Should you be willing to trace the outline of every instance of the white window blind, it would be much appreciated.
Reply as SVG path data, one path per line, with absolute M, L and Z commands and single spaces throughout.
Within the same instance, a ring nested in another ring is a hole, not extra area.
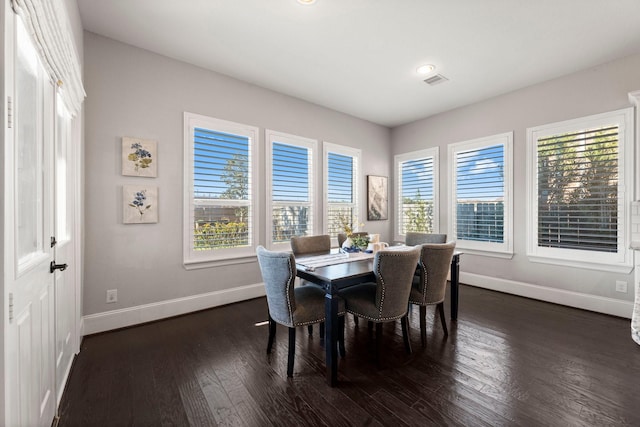
M 629 247 L 630 202 L 633 195 L 633 107 L 527 129 L 527 254 L 532 261 L 622 273 L 629 273 L 633 264 L 633 254 Z
M 359 222 L 358 189 L 358 171 L 360 154 L 359 150 L 355 150 L 326 143 L 325 152 L 325 158 L 326 168 L 325 172 L 326 194 L 326 213 L 325 217 L 326 225 L 326 232 L 334 238 L 339 233 L 343 232 L 342 222 L 346 221 L 351 224 L 353 229 L 358 228 Z
M 509 258 L 513 255 L 513 164 L 512 159 L 513 131 L 448 145 L 450 206 L 451 217 L 448 234 L 457 241 L 457 247 L 479 255 Z
M 456 239 L 503 243 L 504 239 L 504 146 L 500 144 L 482 148 L 460 151 L 456 153 L 456 214 Z
M 437 229 L 437 208 L 436 204 L 437 186 L 437 164 L 438 152 L 436 148 L 423 151 L 396 156 L 396 174 L 398 201 L 398 227 L 399 241 L 409 231 L 427 233 L 434 233 Z
M 269 174 L 267 186 L 267 190 L 270 194 L 267 209 L 270 214 L 269 239 L 272 247 L 278 244 L 288 244 L 292 236 L 312 235 L 314 231 L 314 193 L 313 189 L 314 181 L 314 175 L 313 160 L 316 141 L 292 135 L 284 134 L 267 130 L 269 160 L 267 169 Z
M 249 139 L 241 135 L 235 135 L 196 127 L 194 143 L 194 249 L 200 250 L 238 247 L 251 245 L 249 236 L 251 201 L 250 192 Z
M 548 136 L 537 140 L 538 172 L 538 222 L 537 245 L 544 247 L 563 248 L 605 252 L 616 252 L 618 248 L 618 206 L 619 128 L 615 123 L 611 125 L 587 129 L 570 133 Z
M 185 113 L 185 202 L 184 249 L 185 265 L 189 264 L 246 257 L 254 255 L 254 247 L 257 241 L 257 225 L 254 217 L 256 208 L 256 196 L 254 192 L 255 162 L 258 128 L 189 113 Z

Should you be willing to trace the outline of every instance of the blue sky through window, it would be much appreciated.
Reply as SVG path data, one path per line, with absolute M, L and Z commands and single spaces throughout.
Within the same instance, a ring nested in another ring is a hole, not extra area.
M 328 153 L 328 201 L 331 203 L 353 203 L 353 158 L 349 156 L 333 153 Z
M 309 192 L 309 152 L 308 148 L 295 146 L 275 142 L 273 143 L 272 168 L 272 200 L 277 201 L 283 201 L 306 202 L 310 201 Z
M 504 146 L 501 144 L 480 149 L 460 152 L 456 153 L 456 170 L 457 180 L 456 194 L 458 200 L 496 201 L 504 199 Z
M 402 197 L 412 199 L 429 200 L 433 200 L 433 157 L 424 158 L 406 161 L 402 163 Z
M 196 198 L 220 198 L 229 186 L 222 180 L 226 173 L 225 168 L 231 160 L 235 162 L 235 171 L 249 173 L 249 138 L 241 135 L 236 135 L 200 128 L 194 128 L 194 193 Z

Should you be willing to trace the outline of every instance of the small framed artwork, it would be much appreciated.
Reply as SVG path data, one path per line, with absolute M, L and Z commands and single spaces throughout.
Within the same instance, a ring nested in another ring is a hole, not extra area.
M 138 138 L 126 137 L 122 137 L 122 175 L 128 176 L 151 177 L 157 177 L 157 141 Z
M 123 188 L 123 224 L 133 224 L 158 223 L 158 188 L 149 186 L 137 185 L 125 185 Z
M 380 176 L 368 175 L 367 180 L 368 184 L 367 201 L 367 214 L 368 220 L 388 220 L 388 178 L 384 176 Z

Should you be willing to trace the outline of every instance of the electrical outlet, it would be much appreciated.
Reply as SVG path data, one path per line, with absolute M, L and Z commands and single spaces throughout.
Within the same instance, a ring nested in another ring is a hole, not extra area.
M 113 303 L 117 302 L 117 289 L 110 289 L 112 290 L 107 290 L 106 295 L 106 303 Z
M 627 293 L 627 282 L 625 281 L 616 281 L 616 291 L 619 292 L 623 293 Z

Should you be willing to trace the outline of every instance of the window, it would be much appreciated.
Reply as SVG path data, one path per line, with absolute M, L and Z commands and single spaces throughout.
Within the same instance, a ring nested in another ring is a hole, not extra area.
M 325 198 L 324 231 L 334 239 L 342 231 L 341 220 L 349 221 L 356 229 L 360 222 L 359 196 L 358 190 L 359 186 L 359 174 L 361 151 L 346 147 L 324 142 L 324 168 Z
M 631 254 L 628 248 L 628 207 L 631 201 L 633 172 L 632 153 L 633 145 L 632 108 L 527 129 L 528 169 L 528 254 L 532 261 L 543 262 L 620 272 L 629 272 L 632 264 Z
M 73 206 L 71 203 L 72 199 L 68 193 L 71 176 L 71 172 L 68 163 L 71 159 L 71 116 L 61 96 L 57 93 L 56 98 L 56 117 L 55 126 L 56 130 L 55 145 L 55 195 L 56 201 L 55 205 L 56 209 L 55 216 L 55 234 L 56 238 L 59 243 L 65 242 L 71 240 L 72 220 L 72 212 Z
M 450 207 L 451 217 L 449 229 L 449 236 L 457 241 L 457 246 L 468 252 L 501 257 L 511 257 L 513 253 L 512 220 L 512 150 L 513 132 L 501 134 L 448 145 L 448 152 L 450 179 Z
M 317 204 L 314 199 L 314 170 L 313 163 L 317 144 L 314 140 L 267 130 L 266 134 L 267 144 L 267 209 L 268 232 L 267 241 L 271 248 L 277 248 L 290 249 L 289 243 L 292 236 L 314 235 L 314 226 L 315 216 L 313 210 Z
M 403 240 L 406 232 L 420 232 L 433 233 L 438 232 L 439 226 L 438 214 L 439 210 L 438 201 L 438 173 L 439 151 L 437 147 L 394 156 L 395 172 L 395 193 L 397 197 L 397 205 L 395 240 Z
M 51 252 L 47 240 L 50 234 L 48 218 L 48 202 L 50 195 L 50 188 L 45 182 L 50 172 L 47 148 L 52 141 L 53 125 L 51 121 L 54 91 L 32 38 L 24 24 L 22 19 L 16 19 L 15 88 L 15 122 L 14 126 L 15 156 L 14 174 L 15 178 L 14 188 L 15 206 L 15 244 L 18 276 L 38 264 Z
M 185 204 L 184 253 L 185 265 L 194 263 L 252 256 L 257 243 L 256 198 L 253 179 L 256 175 L 256 157 L 258 129 L 251 126 L 229 122 L 185 112 Z

